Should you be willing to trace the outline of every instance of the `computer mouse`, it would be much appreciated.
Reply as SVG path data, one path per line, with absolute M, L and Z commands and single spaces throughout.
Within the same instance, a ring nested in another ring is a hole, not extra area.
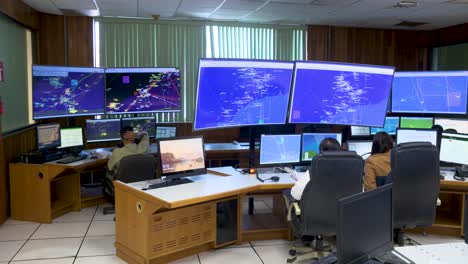
M 269 179 L 275 182 L 277 182 L 281 179 L 277 176 L 273 176 Z

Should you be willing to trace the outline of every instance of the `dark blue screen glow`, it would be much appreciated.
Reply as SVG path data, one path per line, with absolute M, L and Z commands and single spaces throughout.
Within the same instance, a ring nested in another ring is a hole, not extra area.
M 200 62 L 196 109 L 194 125 L 195 130 L 201 129 L 249 125 L 278 124 L 285 124 L 294 62 L 288 62 L 243 60 L 226 60 L 202 59 Z
M 290 114 L 290 123 L 311 123 L 357 125 L 370 126 L 382 126 L 384 122 L 394 69 L 390 67 L 331 63 L 297 62 Z
M 400 123 L 399 117 L 386 117 L 384 127 L 371 127 L 370 130 L 372 135 L 377 133 L 383 131 L 389 134 L 390 135 L 396 135 L 396 131 L 399 126 L 399 121 Z
M 296 163 L 300 161 L 301 135 L 261 135 L 260 160 L 260 164 L 275 164 L 292 163 Z

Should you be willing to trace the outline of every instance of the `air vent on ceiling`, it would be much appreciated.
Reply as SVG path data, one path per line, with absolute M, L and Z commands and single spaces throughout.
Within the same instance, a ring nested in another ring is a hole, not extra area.
M 427 24 L 429 23 L 425 22 L 421 22 L 407 21 L 403 21 L 399 23 L 394 25 L 394 26 L 405 27 L 416 27 Z
M 395 6 L 394 4 L 393 8 L 407 8 L 416 7 L 418 4 L 418 2 L 414 1 L 402 1 L 398 2 Z
M 468 4 L 468 0 L 449 0 L 445 3 L 456 4 Z

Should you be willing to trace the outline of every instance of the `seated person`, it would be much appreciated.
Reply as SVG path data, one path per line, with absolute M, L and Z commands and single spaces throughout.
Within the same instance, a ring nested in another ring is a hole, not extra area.
M 310 172 L 309 173 L 305 172 L 301 177 L 299 177 L 294 185 L 291 190 L 291 194 L 294 199 L 299 200 L 300 200 L 303 192 L 305 188 L 311 177 Z M 341 147 L 340 148 L 340 144 L 336 139 L 332 138 L 326 138 L 321 141 L 321 142 L 319 146 L 319 152 L 321 153 L 325 151 L 339 151 Z
M 385 132 L 379 132 L 374 135 L 372 145 L 371 154 L 365 162 L 364 171 L 364 187 L 365 191 L 373 190 L 373 189 L 377 188 L 376 180 L 377 176 L 387 176 L 390 172 L 391 168 L 390 159 L 390 153 L 393 146 L 393 141 L 392 137 Z

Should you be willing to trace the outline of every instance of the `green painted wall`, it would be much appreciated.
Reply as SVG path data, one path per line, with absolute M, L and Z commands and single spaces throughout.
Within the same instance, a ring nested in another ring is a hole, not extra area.
M 433 49 L 433 70 L 468 70 L 468 43 L 463 43 L 465 44 L 460 44 L 448 46 L 441 47 Z

